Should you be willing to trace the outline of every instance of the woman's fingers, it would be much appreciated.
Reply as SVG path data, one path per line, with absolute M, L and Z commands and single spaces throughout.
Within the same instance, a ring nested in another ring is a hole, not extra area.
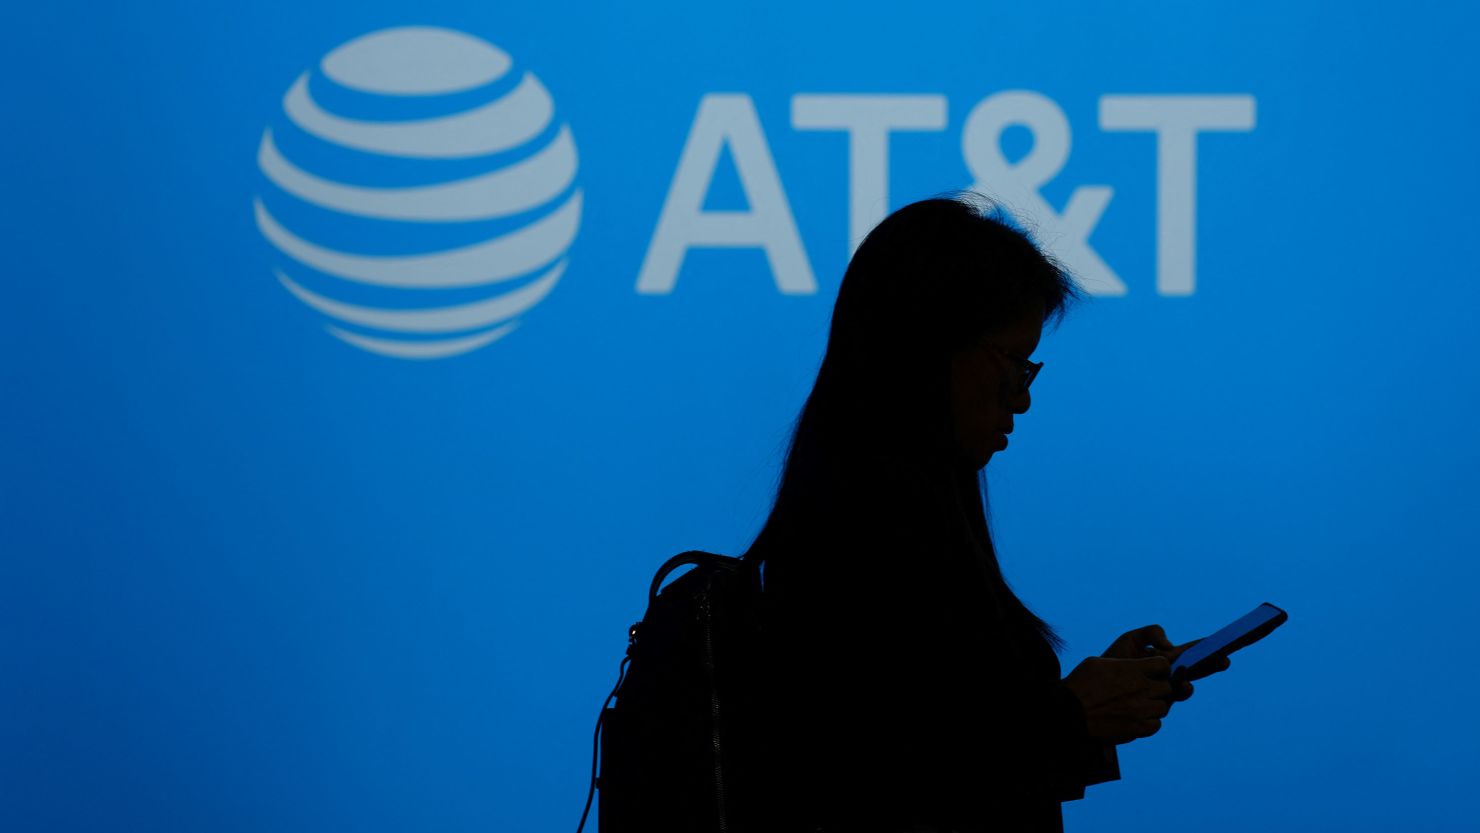
M 1183 680 L 1172 681 L 1169 676 L 1170 662 L 1164 657 L 1150 657 L 1138 662 L 1144 675 L 1140 695 L 1154 704 L 1153 708 L 1156 712 L 1156 717 L 1165 717 L 1170 710 L 1171 703 L 1190 696 L 1190 688 L 1185 695 L 1181 695 L 1187 684 Z
M 1157 717 L 1165 717 L 1169 712 L 1174 699 L 1170 691 L 1164 692 L 1154 689 L 1144 692 L 1132 702 L 1134 710 L 1139 714 Z
M 1148 678 L 1164 680 L 1169 677 L 1171 663 L 1165 656 L 1153 656 L 1133 661 Z
M 1151 681 L 1149 688 L 1149 696 L 1154 699 L 1163 700 L 1170 700 L 1174 693 L 1171 682 L 1164 679 Z
M 1108 658 L 1130 659 L 1142 657 L 1152 653 L 1165 653 L 1175 649 L 1161 626 L 1152 624 L 1140 627 L 1123 634 L 1112 643 L 1102 656 Z
M 1161 626 L 1154 624 L 1140 627 L 1127 632 L 1117 639 L 1115 645 L 1123 649 L 1129 649 L 1138 654 L 1143 654 L 1147 648 L 1162 651 L 1171 650 L 1173 647 Z
M 1204 665 L 1196 674 L 1189 677 L 1191 680 L 1201 679 L 1215 673 L 1219 673 L 1229 669 L 1231 662 L 1228 657 L 1222 657 L 1217 660 Z
M 1165 654 L 1170 661 L 1175 662 L 1181 654 L 1201 640 L 1193 640 L 1191 641 L 1174 646 Z
M 1153 624 L 1141 627 L 1132 631 L 1128 634 L 1138 646 L 1149 646 L 1161 650 L 1171 650 L 1173 647 L 1161 626 Z

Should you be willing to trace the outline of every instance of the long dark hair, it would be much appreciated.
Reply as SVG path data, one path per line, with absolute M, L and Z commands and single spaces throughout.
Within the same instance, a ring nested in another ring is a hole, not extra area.
M 1042 308 L 1045 323 L 1057 322 L 1079 294 L 1071 276 L 984 196 L 965 193 L 911 203 L 888 216 L 861 242 L 846 271 L 836 299 L 826 351 L 814 385 L 795 424 L 771 514 L 744 557 L 762 560 L 768 547 L 804 525 L 818 494 L 837 493 L 867 459 L 890 456 L 937 460 L 950 453 L 949 358 L 981 335 L 995 332 Z M 1017 598 L 1002 576 L 988 522 L 985 473 L 963 473 L 952 481 L 968 523 L 988 556 L 990 577 L 1000 598 L 1058 650 L 1064 642 Z

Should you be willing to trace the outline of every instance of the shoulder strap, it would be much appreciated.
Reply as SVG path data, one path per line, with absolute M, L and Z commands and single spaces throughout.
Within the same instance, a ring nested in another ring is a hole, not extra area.
M 741 569 L 744 565 L 743 559 L 695 550 L 691 550 L 679 554 L 666 561 L 658 570 L 651 584 L 649 594 L 649 606 L 655 601 L 665 580 L 672 571 L 687 564 L 694 564 L 700 568 L 709 567 L 710 569 L 731 571 Z

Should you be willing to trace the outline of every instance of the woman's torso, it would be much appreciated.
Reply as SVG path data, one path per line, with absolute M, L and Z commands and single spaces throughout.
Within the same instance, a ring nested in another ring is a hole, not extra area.
M 993 742 L 1006 749 L 1032 740 L 1014 735 L 1033 729 L 996 719 L 984 730 L 982 712 L 992 710 L 992 692 L 1057 685 L 1060 673 L 1058 658 L 997 579 L 995 568 L 942 474 L 898 463 L 815 502 L 807 519 L 782 529 L 750 556 L 765 558 L 765 661 L 760 690 L 763 782 L 773 825 L 795 822 L 801 830 L 832 822 L 838 828 L 890 830 L 923 825 L 956 830 L 987 829 L 992 819 L 1014 818 L 1017 830 L 1060 829 L 1059 803 L 1019 782 L 1010 760 L 993 761 Z

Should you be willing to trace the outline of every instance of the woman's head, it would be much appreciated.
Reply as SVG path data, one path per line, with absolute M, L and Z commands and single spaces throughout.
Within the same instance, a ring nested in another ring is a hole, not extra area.
M 863 240 L 847 269 L 835 304 L 829 341 L 817 382 L 804 410 L 794 443 L 815 444 L 830 457 L 863 459 L 880 453 L 943 456 L 978 470 L 1005 444 L 1015 417 L 1031 404 L 1023 383 L 1032 369 L 1027 360 L 1037 345 L 1043 323 L 1057 319 L 1076 294 L 1072 279 L 1025 235 L 1006 223 L 986 200 L 969 196 L 918 201 L 891 214 Z
M 948 478 L 949 511 L 957 512 L 985 554 L 994 597 L 1056 647 L 1061 644 L 1051 628 L 1023 605 L 1002 578 L 986 517 L 983 466 L 1005 444 L 1015 416 L 1029 409 L 1027 385 L 1037 368 L 1027 359 L 1036 348 L 1044 323 L 1056 320 L 1077 294 L 1070 276 L 1023 234 L 1004 221 L 984 198 L 967 195 L 916 202 L 893 213 L 870 233 L 855 252 L 839 290 L 826 352 L 815 384 L 796 423 L 773 510 L 747 556 L 764 561 L 770 552 L 804 543 L 829 523 L 823 508 L 874 486 L 875 462 L 883 457 L 920 463 Z
M 1005 444 L 1015 416 L 1029 409 L 1027 385 L 1036 369 L 1029 360 L 1046 321 L 1056 320 L 1077 294 L 1071 278 L 1023 234 L 1005 222 L 984 199 L 969 195 L 916 202 L 889 215 L 861 243 L 845 274 L 834 309 L 828 344 L 818 377 L 797 421 L 773 509 L 746 557 L 767 561 L 769 552 L 804 543 L 829 523 L 823 508 L 872 485 L 873 462 L 882 457 L 924 463 L 928 469 L 949 474 L 950 511 L 957 512 L 985 554 L 993 597 L 1056 647 L 1061 644 L 1051 628 L 1023 605 L 1003 579 L 986 519 L 983 466 Z

